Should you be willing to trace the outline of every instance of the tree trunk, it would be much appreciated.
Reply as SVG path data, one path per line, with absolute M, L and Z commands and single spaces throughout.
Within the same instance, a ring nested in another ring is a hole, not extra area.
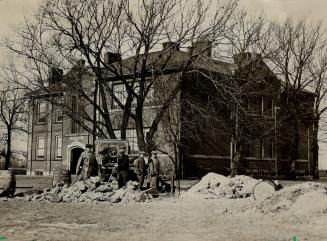
M 237 175 L 241 174 L 242 170 L 243 154 L 243 145 L 238 142 L 232 146 L 235 146 L 235 150 L 233 150 L 233 154 L 231 162 L 231 174 L 229 174 L 233 177 Z
M 126 140 L 126 130 L 128 126 L 129 119 L 131 112 L 131 108 L 133 100 L 133 96 L 132 95 L 128 95 L 126 100 L 125 107 L 125 108 L 123 112 L 121 128 L 121 138 L 122 140 Z
M 139 149 L 148 153 L 151 151 L 148 144 L 145 141 L 144 134 L 143 129 L 144 131 L 143 122 L 143 103 L 140 103 L 138 102 L 135 112 L 136 116 L 135 122 L 136 128 L 137 140 Z
M 239 174 L 240 174 L 241 164 L 243 157 L 243 145 L 241 140 L 240 123 L 239 109 L 236 105 L 234 115 L 233 113 L 235 123 L 233 127 L 232 142 L 233 150 L 232 148 L 232 153 L 231 166 L 230 164 L 231 170 L 231 174 L 229 174 L 233 177 Z
M 291 128 L 292 133 L 292 137 L 290 149 L 289 160 L 289 176 L 287 176 L 291 179 L 296 179 L 296 161 L 298 157 L 299 140 L 298 125 L 296 115 L 292 115 L 291 124 L 290 128 Z
M 5 159 L 5 165 L 4 169 L 7 170 L 8 170 L 8 169 L 10 165 L 11 149 L 11 128 L 9 127 L 7 127 L 7 136 L 8 134 L 7 141 L 7 147 Z
M 175 174 L 177 185 L 177 192 L 179 196 L 180 194 L 180 156 L 179 143 L 176 141 L 174 145 L 175 164 Z M 173 186 L 172 188 L 174 188 Z
M 315 121 L 313 125 L 313 139 L 311 147 L 312 151 L 313 158 L 311 168 L 311 172 L 314 179 L 319 179 L 318 162 L 319 149 L 318 138 L 318 121 Z

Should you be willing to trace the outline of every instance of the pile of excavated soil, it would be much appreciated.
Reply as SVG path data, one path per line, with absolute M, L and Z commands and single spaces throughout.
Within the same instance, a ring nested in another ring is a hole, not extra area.
M 300 217 L 308 216 L 311 217 L 318 216 L 322 214 L 327 215 L 327 185 L 321 183 L 307 182 L 286 187 L 277 192 L 276 192 L 266 199 L 256 204 L 257 209 L 264 213 L 284 213 L 288 215 L 294 215 Z
M 147 198 L 144 193 L 137 190 L 138 183 L 130 181 L 122 188 L 117 190 L 117 188 L 113 183 L 105 183 L 100 181 L 99 177 L 92 177 L 84 181 L 79 181 L 71 185 L 72 186 L 63 185 L 63 183 L 58 184 L 53 188 L 49 188 L 28 194 L 26 194 L 22 197 L 16 197 L 16 199 L 23 199 L 28 201 L 47 202 L 63 203 L 82 202 L 90 203 L 95 202 L 108 202 L 115 203 L 120 202 L 143 201 Z
M 199 182 L 190 188 L 187 192 L 182 195 L 182 197 L 193 198 L 193 197 L 216 198 L 226 198 L 230 199 L 241 198 L 246 198 L 252 196 L 253 188 L 258 181 L 257 179 L 252 178 L 248 176 L 239 175 L 234 177 L 228 177 L 214 173 L 209 173 L 202 178 Z

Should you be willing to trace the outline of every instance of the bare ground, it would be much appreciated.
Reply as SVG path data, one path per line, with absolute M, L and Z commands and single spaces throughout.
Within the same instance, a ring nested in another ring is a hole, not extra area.
M 0 235 L 7 236 L 9 240 L 43 240 L 115 240 L 144 241 L 148 240 L 163 241 L 181 241 L 185 240 L 192 241 L 202 240 L 243 241 L 248 240 L 273 241 L 292 240 L 292 236 L 296 235 L 298 240 L 318 241 L 327 240 L 327 214 L 316 218 L 300 219 L 295 216 L 289 216 L 281 214 L 265 215 L 253 208 L 254 201 L 250 198 L 234 200 L 218 199 L 185 199 L 169 198 L 145 203 L 111 204 L 102 203 L 98 204 L 60 204 L 16 201 L 0 203 Z

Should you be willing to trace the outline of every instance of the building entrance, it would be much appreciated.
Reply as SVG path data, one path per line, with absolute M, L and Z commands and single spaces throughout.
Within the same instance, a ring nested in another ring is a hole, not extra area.
M 78 147 L 76 148 L 71 149 L 70 162 L 70 168 L 71 174 L 76 174 L 76 168 L 78 160 L 81 154 L 84 150 L 85 149 L 79 148 Z

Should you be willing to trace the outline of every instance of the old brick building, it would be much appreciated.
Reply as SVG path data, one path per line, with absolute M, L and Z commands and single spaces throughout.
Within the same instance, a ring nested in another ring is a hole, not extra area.
M 179 166 L 183 177 L 191 177 L 200 176 L 210 171 L 226 174 L 230 173 L 230 162 L 234 147 L 231 143 L 231 135 L 225 114 L 231 111 L 224 105 L 216 105 L 211 114 L 215 121 L 214 127 L 208 127 L 205 118 L 198 129 L 197 138 L 193 139 L 188 136 L 190 125 L 186 120 L 192 120 L 186 99 L 203 106 L 216 98 L 219 94 L 206 75 L 201 73 L 206 73 L 219 79 L 228 76 L 238 76 L 240 80 L 247 83 L 256 82 L 243 89 L 245 111 L 251 116 L 251 124 L 249 129 L 254 132 L 260 132 L 256 137 L 254 133 L 244 152 L 244 170 L 249 174 L 260 176 L 285 175 L 288 164 L 289 135 L 287 122 L 281 118 L 283 111 L 283 86 L 280 80 L 276 78 L 262 60 L 258 58 L 259 64 L 256 69 L 249 69 L 246 61 L 253 59 L 253 55 L 248 54 L 243 58 L 235 58 L 234 63 L 226 63 L 211 59 L 211 49 L 207 42 L 194 47 L 205 46 L 205 54 L 193 61 L 189 68 L 189 72 L 183 76 L 181 88 L 176 98 L 177 103 L 180 103 L 180 112 L 181 124 L 181 145 Z M 92 112 L 92 108 L 83 102 L 82 98 L 72 89 L 63 88 L 65 81 L 70 81 L 75 78 L 74 74 L 78 68 L 83 68 L 85 62 L 81 61 L 65 75 L 62 71 L 53 69 L 50 75 L 48 90 L 38 90 L 28 95 L 30 99 L 30 114 L 28 148 L 28 173 L 46 175 L 51 173 L 55 168 L 63 167 L 74 172 L 78 158 L 86 143 L 93 143 L 93 137 L 67 115 L 59 107 L 62 102 L 82 111 Z M 313 95 L 308 92 L 303 92 L 303 97 L 306 104 L 305 117 L 299 119 L 300 146 L 297 164 L 298 173 L 302 175 L 309 175 L 311 157 L 310 145 L 312 137 L 312 125 L 309 121 L 313 105 Z M 169 60 L 165 72 L 161 73 L 171 81 L 181 70 L 180 66 L 184 65 L 189 54 L 178 49 Z M 153 100 L 158 93 L 155 87 L 150 93 L 147 104 L 144 109 L 144 131 L 147 132 L 149 124 L 153 120 L 157 104 Z M 106 77 L 117 97 L 122 101 L 126 98 L 124 85 L 110 74 Z M 131 121 L 128 125 L 127 134 L 131 153 L 138 151 L 135 125 Z M 108 107 L 113 120 L 119 119 L 121 111 L 113 99 Z M 94 83 L 92 74 L 84 74 L 80 83 L 86 86 L 91 91 Z M 157 59 L 163 52 L 159 51 L 150 53 L 149 59 Z M 119 123 L 112 122 L 118 139 L 119 137 Z M 123 60 L 124 66 L 128 66 L 134 57 Z M 106 60 L 114 62 L 113 55 L 108 54 Z M 161 132 L 160 127 L 156 138 L 160 139 Z M 52 104 L 54 100 L 58 102 L 58 106 Z M 211 129 L 211 132 L 201 131 Z

